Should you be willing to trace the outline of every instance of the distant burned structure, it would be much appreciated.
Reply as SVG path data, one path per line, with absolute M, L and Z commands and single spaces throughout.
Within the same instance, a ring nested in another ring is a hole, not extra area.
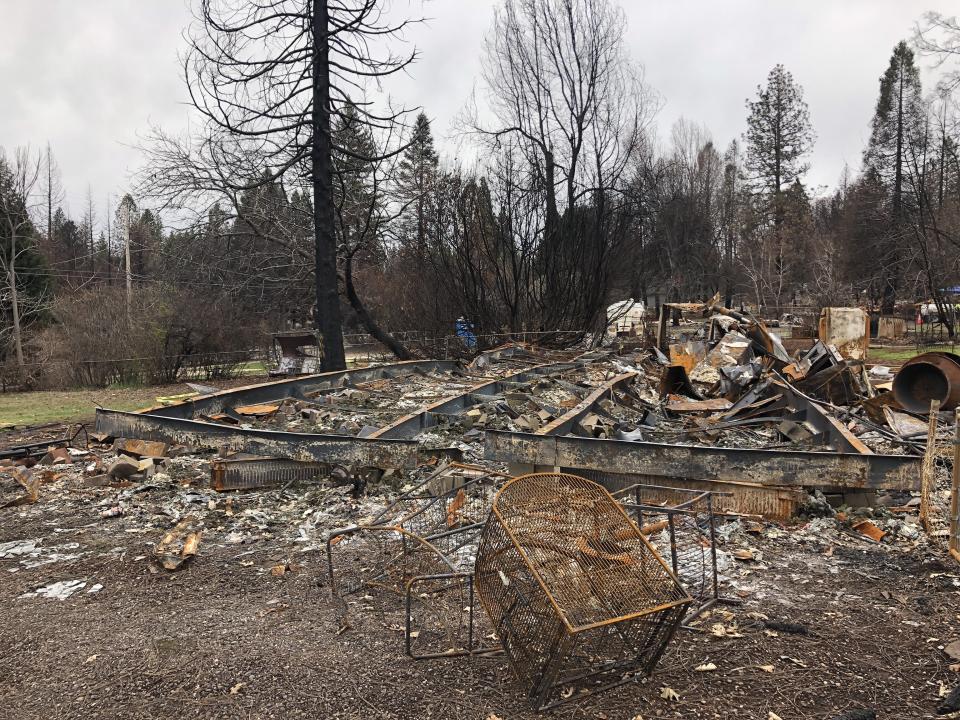
M 272 340 L 274 359 L 276 363 L 276 368 L 269 371 L 271 376 L 289 376 L 315 373 L 319 371 L 323 355 L 322 345 L 316 332 L 301 330 L 274 333 Z

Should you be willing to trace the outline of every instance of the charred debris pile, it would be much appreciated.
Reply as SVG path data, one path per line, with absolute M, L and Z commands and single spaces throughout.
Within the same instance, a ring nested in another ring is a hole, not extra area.
M 33 463 L 83 462 L 84 484 L 110 486 L 148 482 L 175 456 L 189 456 L 202 463 L 213 491 L 282 487 L 298 481 L 329 481 L 360 494 L 370 483 L 386 479 L 399 487 L 433 467 L 451 462 L 476 464 L 509 475 L 540 471 L 570 471 L 594 479 L 613 491 L 638 483 L 685 491 L 716 491 L 720 510 L 786 520 L 808 505 L 911 507 L 918 505 L 930 424 L 930 399 L 940 400 L 933 436 L 942 440 L 952 433 L 953 408 L 960 402 L 960 359 L 942 352 L 911 360 L 896 377 L 884 367 L 866 368 L 864 353 L 820 339 L 790 354 L 776 334 L 756 318 L 709 303 L 666 304 L 653 339 L 584 352 L 557 352 L 515 343 L 480 354 L 469 366 L 453 361 L 414 361 L 288 378 L 232 390 L 198 393 L 134 413 L 99 408 L 87 445 L 85 435 L 9 448 L 0 457 L 7 468 L 8 502 L 22 502 L 37 493 Z M 670 328 L 667 318 L 682 313 L 687 321 Z

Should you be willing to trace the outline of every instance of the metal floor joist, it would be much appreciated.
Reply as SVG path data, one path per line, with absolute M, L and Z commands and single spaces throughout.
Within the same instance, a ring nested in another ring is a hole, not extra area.
M 786 387 L 781 406 L 792 405 L 797 419 L 809 422 L 833 449 L 827 451 L 751 449 L 581 437 L 578 424 L 603 398 L 612 397 L 615 390 L 628 384 L 634 375 L 627 373 L 604 383 L 574 408 L 534 433 L 488 430 L 485 435 L 485 459 L 509 464 L 518 472 L 561 468 L 569 472 L 588 471 L 613 475 L 651 478 L 660 481 L 731 492 L 738 502 L 738 511 L 783 517 L 785 507 L 793 507 L 802 499 L 799 490 L 808 487 L 915 490 L 920 486 L 919 459 L 915 456 L 874 454 L 859 439 L 812 402 Z
M 917 490 L 920 482 L 920 459 L 914 456 L 735 448 L 599 439 L 574 436 L 547 436 L 529 433 L 488 430 L 485 437 L 485 460 L 541 467 L 560 467 L 683 479 L 754 483 L 763 486 L 793 486 Z
M 405 440 L 384 440 L 342 435 L 301 433 L 256 429 L 247 429 L 223 424 L 101 409 L 96 410 L 96 431 L 108 436 L 144 439 L 196 447 L 203 447 L 296 460 L 323 462 L 330 464 L 393 468 L 411 468 L 417 465 L 417 442 Z
M 190 419 L 203 415 L 211 415 L 223 412 L 239 405 L 254 405 L 278 401 L 288 398 L 304 398 L 310 393 L 386 378 L 398 378 L 415 374 L 423 374 L 431 372 L 451 372 L 458 368 L 457 362 L 450 360 L 414 360 L 369 367 L 328 372 L 252 385 L 222 391 L 189 399 L 175 404 L 151 407 L 138 413 L 151 416 Z
M 145 439 L 198 447 L 207 447 L 308 462 L 388 468 L 411 468 L 417 463 L 417 446 L 414 442 L 317 433 L 299 433 L 245 428 L 193 419 L 220 413 L 231 413 L 236 406 L 277 402 L 289 398 L 305 398 L 309 394 L 384 378 L 397 378 L 432 372 L 452 372 L 458 367 L 456 361 L 420 360 L 394 363 L 378 366 L 323 373 L 241 387 L 201 396 L 170 405 L 154 407 L 135 413 L 98 408 L 96 412 L 96 432 L 107 436 Z
M 507 376 L 475 386 L 460 394 L 443 399 L 424 408 L 417 412 L 405 416 L 373 433 L 367 437 L 375 439 L 390 439 L 411 438 L 426 429 L 437 425 L 441 417 L 462 413 L 469 408 L 482 402 L 484 398 L 492 398 L 508 390 L 513 386 L 553 374 L 568 371 L 579 366 L 574 362 L 566 362 L 535 366 Z

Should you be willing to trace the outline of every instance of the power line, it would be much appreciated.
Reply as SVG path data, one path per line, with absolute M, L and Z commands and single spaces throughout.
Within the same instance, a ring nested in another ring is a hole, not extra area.
M 251 278 L 250 282 L 211 282 L 154 278 L 135 274 L 131 277 L 139 283 L 151 283 L 163 285 L 180 286 L 214 287 L 224 289 L 238 290 L 254 287 L 256 283 L 265 281 L 277 286 L 277 289 L 289 289 L 306 292 L 314 290 L 312 285 L 301 286 L 296 284 L 291 284 L 288 279 L 278 277 L 272 278 L 261 276 Z M 56 279 L 98 280 L 104 281 L 111 280 L 117 280 L 118 276 L 100 271 L 79 269 L 72 271 L 52 271 L 44 269 L 27 268 L 16 271 L 19 277 L 46 277 Z

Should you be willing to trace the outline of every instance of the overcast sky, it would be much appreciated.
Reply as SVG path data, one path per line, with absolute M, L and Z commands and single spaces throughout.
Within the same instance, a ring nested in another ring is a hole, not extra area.
M 671 124 L 681 117 L 706 125 L 721 149 L 744 132 L 746 102 L 776 63 L 783 63 L 803 86 L 817 138 L 807 182 L 814 186 L 835 184 L 845 162 L 858 169 L 881 76 L 896 42 L 909 37 L 914 22 L 928 9 L 950 12 L 950 4 L 941 0 L 668 0 L 623 0 L 628 22 L 626 33 L 630 55 L 644 66 L 647 80 L 666 102 L 657 120 L 661 136 L 668 137 Z M 151 122 L 178 131 L 189 121 L 177 55 L 183 49 L 182 30 L 191 19 L 188 0 L 0 0 L 2 35 L 0 46 L 0 145 L 8 151 L 26 143 L 38 149 L 49 141 L 61 167 L 70 212 L 81 215 L 89 183 L 102 221 L 107 194 L 122 193 L 139 157 L 132 147 Z M 498 0 L 430 0 L 421 11 L 420 0 L 393 0 L 393 11 L 428 15 L 432 20 L 407 34 L 422 56 L 406 77 L 395 78 L 387 90 L 408 106 L 422 105 L 433 121 L 436 135 L 444 137 L 478 81 L 482 43 Z M 455 154 L 457 145 L 447 140 L 440 147 Z

